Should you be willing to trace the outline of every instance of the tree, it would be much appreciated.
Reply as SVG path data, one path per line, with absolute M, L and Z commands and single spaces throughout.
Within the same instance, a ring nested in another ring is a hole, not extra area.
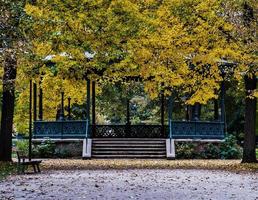
M 24 1 L 19 0 L 10 2 L 11 1 L 1 0 L 0 17 L 0 24 L 1 28 L 0 37 L 1 58 L 3 67 L 3 79 L 2 86 L 3 84 L 2 105 L 1 130 L 0 131 L 0 161 L 11 161 L 12 147 L 13 118 L 14 116 L 15 90 L 15 83 L 17 71 L 17 55 L 21 47 L 20 38 L 19 25 L 19 21 L 21 17 L 23 12 L 22 8 L 25 6 Z
M 245 83 L 246 94 L 245 105 L 245 127 L 244 146 L 243 157 L 242 162 L 244 163 L 257 162 L 256 157 L 256 121 L 257 99 L 254 95 L 257 85 L 257 57 L 256 59 L 256 63 L 248 63 L 249 67 L 249 73 L 245 75 L 244 79 Z M 245 36 L 244 47 L 248 46 L 249 48 L 254 46 L 254 48 L 248 49 L 248 54 L 257 54 L 257 49 L 255 51 L 255 46 L 257 47 L 257 38 L 255 42 L 256 33 L 255 23 L 257 27 L 257 11 L 255 16 L 254 6 L 256 5 L 256 10 L 258 5 L 251 1 L 244 1 L 242 7 L 243 5 L 243 23 L 248 33 L 246 38 Z M 256 45 L 248 44 L 250 43 L 256 43 Z
M 252 0 L 244 0 L 240 1 L 224 1 L 225 14 L 225 18 L 234 26 L 234 30 L 232 36 L 236 42 L 239 47 L 240 55 L 241 55 L 238 60 L 239 66 L 236 71 L 235 74 L 238 80 L 244 82 L 246 94 L 245 101 L 245 109 L 244 142 L 244 146 L 243 157 L 242 162 L 256 162 L 255 145 L 256 125 L 256 121 L 257 91 L 257 72 L 258 74 L 257 65 L 257 10 L 257 5 L 256 1 Z

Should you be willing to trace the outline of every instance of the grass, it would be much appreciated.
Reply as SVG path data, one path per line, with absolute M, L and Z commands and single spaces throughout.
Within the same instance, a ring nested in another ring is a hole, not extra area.
M 11 162 L 0 162 L 0 180 L 1 180 L 8 176 L 9 175 L 16 173 L 16 164 Z
M 256 157 L 258 160 L 258 147 L 256 150 Z

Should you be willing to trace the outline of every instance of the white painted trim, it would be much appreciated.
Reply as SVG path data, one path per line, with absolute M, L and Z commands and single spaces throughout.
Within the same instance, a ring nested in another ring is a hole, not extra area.
M 82 158 L 87 159 L 91 158 L 91 155 L 92 151 L 91 153 L 92 147 L 92 139 L 83 139 L 83 147 Z
M 224 140 L 216 139 L 174 139 L 176 143 L 177 142 L 210 142 L 213 143 L 211 142 L 217 143 L 224 142 Z
M 167 159 L 175 159 L 175 140 L 173 139 L 166 139 L 166 153 Z

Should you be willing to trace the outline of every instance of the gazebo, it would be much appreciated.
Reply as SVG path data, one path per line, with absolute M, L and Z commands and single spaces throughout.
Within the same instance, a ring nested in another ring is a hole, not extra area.
M 49 121 L 43 118 L 43 92 L 40 87 L 38 96 L 37 91 L 37 85 L 30 82 L 30 134 L 31 138 L 38 140 L 49 138 L 51 140 L 79 139 L 84 140 L 84 151 L 91 151 L 92 142 L 95 138 L 96 140 L 107 139 L 110 141 L 121 140 L 125 141 L 135 140 L 151 140 L 155 139 L 159 140 L 167 140 L 166 145 L 167 157 L 174 157 L 174 140 L 214 140 L 218 141 L 224 138 L 226 129 L 225 112 L 225 82 L 222 80 L 220 91 L 220 101 L 214 99 L 214 119 L 209 121 L 200 121 L 200 104 L 198 103 L 192 106 L 187 106 L 187 110 L 186 119 L 182 120 L 173 120 L 173 108 L 174 100 L 173 95 L 167 98 L 161 92 L 160 96 L 160 125 L 132 125 L 130 122 L 130 111 L 129 100 L 127 101 L 126 124 L 110 124 L 106 125 L 100 124 L 96 124 L 96 90 L 95 88 L 96 82 L 88 79 L 86 81 L 85 88 L 87 92 L 86 102 L 86 119 L 76 120 L 64 119 L 64 92 L 61 93 L 61 103 L 60 118 L 55 121 Z M 168 123 L 165 124 L 165 105 L 168 105 Z M 70 114 L 70 100 L 68 97 L 68 117 Z M 135 79 L 139 80 L 139 77 L 129 77 Z M 91 157 L 91 152 L 90 154 L 84 157 Z M 232 65 L 227 63 L 222 66 Z M 32 109 L 33 111 L 33 121 L 32 118 Z

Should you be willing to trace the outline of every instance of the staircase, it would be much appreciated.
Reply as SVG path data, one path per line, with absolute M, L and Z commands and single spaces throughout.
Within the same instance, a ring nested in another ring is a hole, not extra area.
M 95 138 L 93 139 L 92 140 L 92 158 L 166 158 L 166 141 L 165 139 L 155 138 Z

